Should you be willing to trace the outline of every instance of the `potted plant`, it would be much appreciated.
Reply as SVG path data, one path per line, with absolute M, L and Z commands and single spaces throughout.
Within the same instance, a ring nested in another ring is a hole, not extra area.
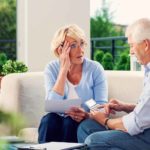
M 2 66 L 6 63 L 7 59 L 7 57 L 5 53 L 0 53 L 0 84 L 1 86 L 1 81 L 3 76 L 2 73 Z
M 5 61 L 7 62 L 2 66 L 2 75 L 6 75 L 12 73 L 18 73 L 27 72 L 28 71 L 28 67 L 22 62 L 18 61 L 7 60 L 9 61 Z

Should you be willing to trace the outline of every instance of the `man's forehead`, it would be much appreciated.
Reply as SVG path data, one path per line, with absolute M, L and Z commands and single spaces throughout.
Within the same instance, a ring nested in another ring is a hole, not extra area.
M 133 40 L 131 35 L 127 37 L 127 40 L 129 44 L 131 44 L 135 43 Z

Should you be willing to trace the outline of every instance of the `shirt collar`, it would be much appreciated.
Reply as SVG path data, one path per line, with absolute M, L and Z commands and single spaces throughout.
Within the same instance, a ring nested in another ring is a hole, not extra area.
M 150 72 L 150 61 L 148 64 L 144 65 L 145 71 L 146 72 Z

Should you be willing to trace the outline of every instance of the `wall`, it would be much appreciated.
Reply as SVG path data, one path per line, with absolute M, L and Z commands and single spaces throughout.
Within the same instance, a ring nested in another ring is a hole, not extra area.
M 18 0 L 17 3 L 17 54 L 18 60 L 24 61 L 29 67 L 30 72 L 31 71 L 42 71 L 47 63 L 51 60 L 55 58 L 53 54 L 50 50 L 50 43 L 53 36 L 53 35 L 57 29 L 63 25 L 73 23 L 77 24 L 82 28 L 83 28 L 87 36 L 88 41 L 89 41 L 90 29 L 90 1 L 88 0 L 48 0 Z M 90 51 L 89 46 L 86 51 L 86 55 L 90 58 Z

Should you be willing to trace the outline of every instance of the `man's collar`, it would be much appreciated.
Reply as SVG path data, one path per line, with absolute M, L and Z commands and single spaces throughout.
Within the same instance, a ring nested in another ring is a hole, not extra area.
M 145 71 L 147 71 L 145 72 L 150 71 L 150 61 L 148 64 L 144 65 Z

